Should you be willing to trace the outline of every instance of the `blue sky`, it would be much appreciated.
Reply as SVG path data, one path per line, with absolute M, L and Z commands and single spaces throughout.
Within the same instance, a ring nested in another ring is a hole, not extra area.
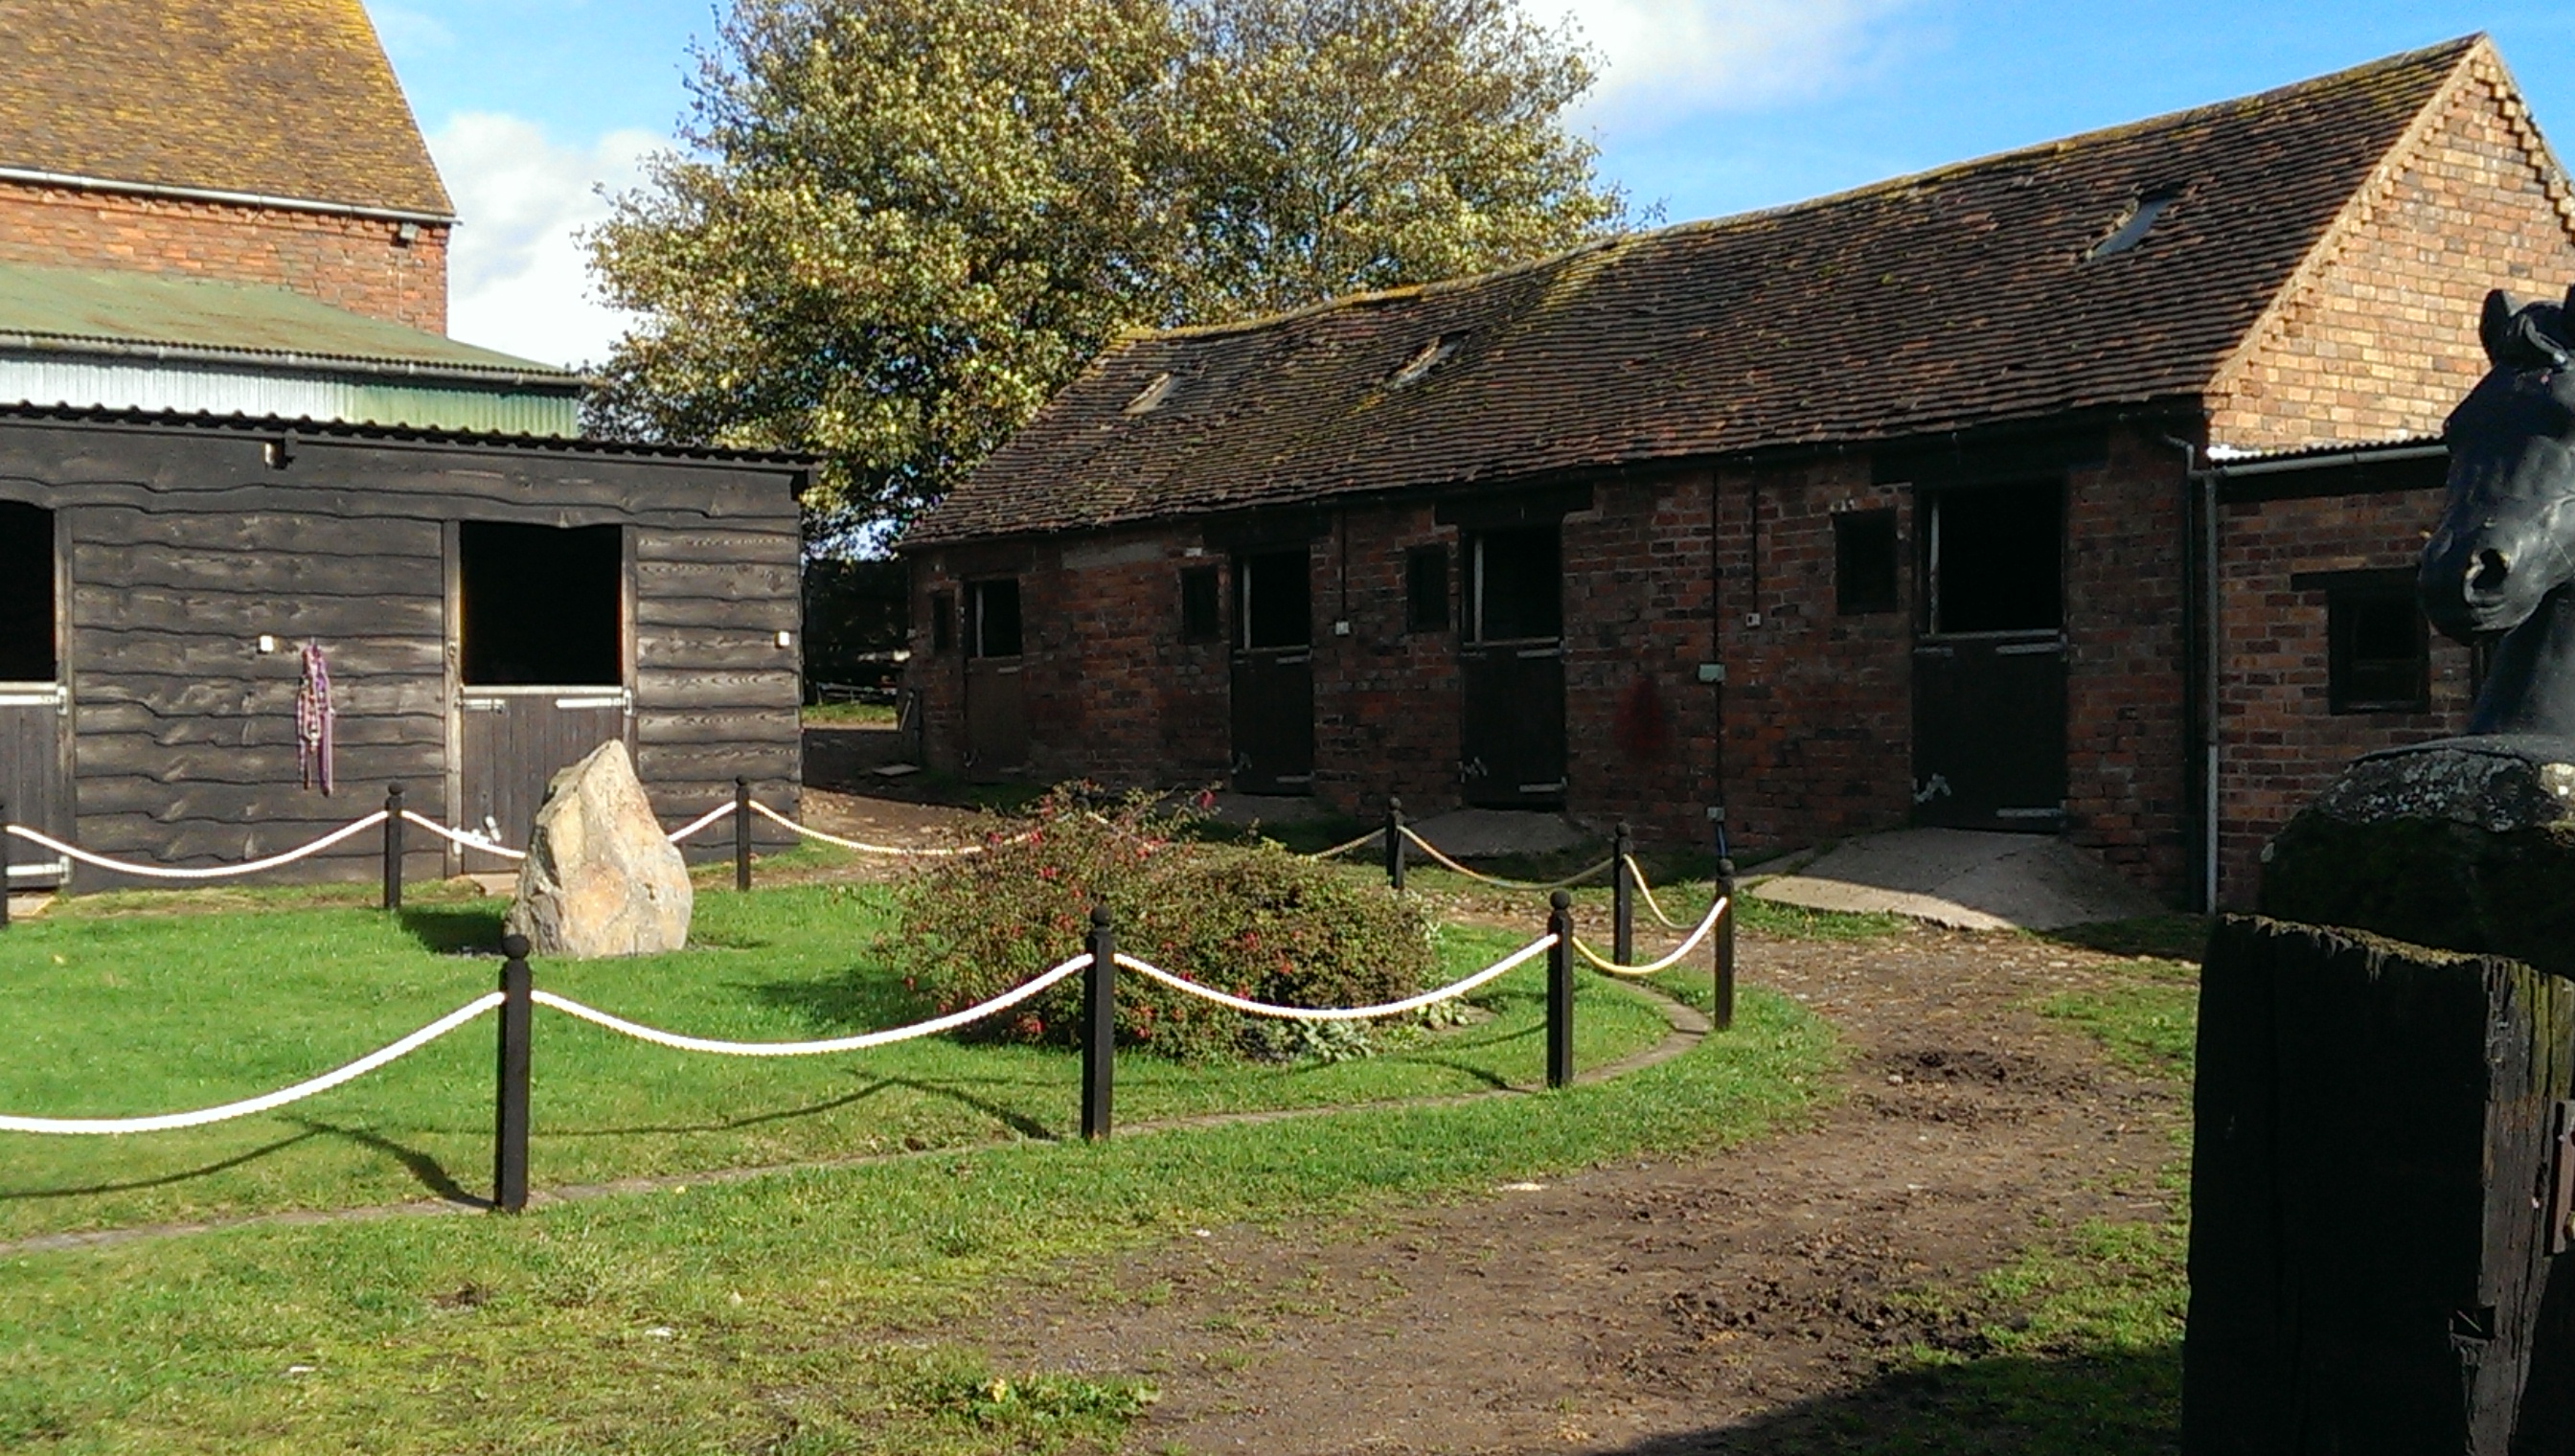
M 2555 4 L 2337 3 L 2058 3 L 1951 0 L 1523 0 L 1532 16 L 1576 22 L 1604 62 L 1602 84 L 1577 121 L 1601 145 L 1601 173 L 1674 222 L 1787 202 L 1902 173 L 2250 92 L 2475 31 L 2492 33 L 2552 141 L 2575 136 L 2575 6 Z M 634 185 L 638 158 L 669 141 L 686 106 L 691 46 L 711 39 L 717 11 L 703 0 L 373 0 L 369 7 L 465 218 L 454 256 L 454 332 L 461 338 L 565 364 L 602 355 L 619 322 L 589 298 L 575 235 L 601 212 L 596 190 Z

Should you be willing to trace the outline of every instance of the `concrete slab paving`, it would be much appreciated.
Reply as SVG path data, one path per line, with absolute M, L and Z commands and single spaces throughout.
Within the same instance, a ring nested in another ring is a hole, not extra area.
M 1960 929 L 2044 929 L 2158 913 L 2167 908 L 2086 852 L 2058 837 L 1938 828 L 1915 828 L 1862 837 L 1838 846 L 1792 873 L 1759 881 L 1747 890 L 1758 898 L 1815 909 L 1901 914 Z

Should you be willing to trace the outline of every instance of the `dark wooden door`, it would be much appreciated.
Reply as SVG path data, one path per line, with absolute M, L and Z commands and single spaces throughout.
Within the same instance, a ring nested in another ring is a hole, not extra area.
M 464 688 L 459 765 L 461 829 L 493 836 L 512 848 L 526 848 L 552 776 L 610 740 L 624 741 L 633 749 L 631 696 L 617 688 L 556 687 Z M 462 850 L 462 868 L 469 873 L 511 869 L 516 861 L 471 849 Z
M 1913 649 L 1913 789 L 1916 823 L 1951 827 L 2052 832 L 2062 827 L 2066 781 L 2066 650 L 2061 633 L 2032 633 L 1926 640 Z
M 975 657 L 967 665 L 966 716 L 969 776 L 980 780 L 999 779 L 1027 762 L 1031 738 L 1021 659 L 1014 657 Z
M 1497 644 L 1465 646 L 1461 654 L 1462 719 L 1460 726 L 1461 798 L 1471 805 L 1505 808 L 1536 808 L 1562 805 L 1566 787 L 1563 666 L 1560 644 Z
M 9 821 L 23 824 L 68 842 L 73 837 L 71 788 L 62 771 L 62 747 L 68 728 L 68 696 L 57 683 L 0 683 L 0 800 L 4 800 Z M 8 835 L 9 869 L 6 883 L 20 889 L 60 885 L 66 878 L 70 866 L 59 855 Z
M 1311 647 L 1282 649 L 1240 650 L 1234 655 L 1231 683 L 1232 740 L 1232 784 L 1238 792 L 1258 794 L 1303 794 L 1311 792 L 1314 751 Z

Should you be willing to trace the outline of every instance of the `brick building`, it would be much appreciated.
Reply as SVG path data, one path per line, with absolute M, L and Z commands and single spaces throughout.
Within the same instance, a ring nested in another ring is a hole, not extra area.
M 2475 37 L 2264 94 L 1896 180 L 1806 204 L 1619 239 L 1485 277 L 1337 301 L 1278 318 L 1122 340 L 908 536 L 918 626 L 913 674 L 933 762 L 967 769 L 1310 793 L 1360 813 L 1382 802 L 1550 807 L 1697 842 L 1717 817 L 1739 850 L 1777 848 L 1912 822 L 2064 833 L 2173 898 L 2249 895 L 2251 855 L 2302 791 L 2354 752 L 2459 724 L 2468 664 L 2390 604 L 2436 498 L 2440 464 L 2424 442 L 2483 370 L 2474 321 L 2487 288 L 2553 292 L 2575 278 L 2570 192 L 2490 44 Z

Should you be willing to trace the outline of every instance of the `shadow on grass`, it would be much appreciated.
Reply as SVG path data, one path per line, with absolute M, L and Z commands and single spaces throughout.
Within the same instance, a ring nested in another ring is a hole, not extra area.
M 835 1033 L 864 1032 L 904 1024 L 937 1011 L 929 998 L 903 985 L 901 980 L 874 968 L 859 967 L 819 978 L 735 983 L 728 988 L 743 992 L 761 1004 L 798 1013 L 816 1030 Z
M 309 1130 L 306 1135 L 332 1135 L 383 1154 L 398 1162 L 425 1189 L 438 1199 L 473 1207 L 490 1207 L 491 1199 L 468 1190 L 455 1179 L 435 1157 L 371 1131 L 309 1119 L 294 1119 Z
M 2021 1356 L 1986 1356 L 1958 1364 L 1890 1373 L 1852 1390 L 1802 1401 L 1755 1417 L 1744 1424 L 1646 1440 L 1615 1449 L 1619 1456 L 1699 1456 L 1704 1453 L 1768 1456 L 1830 1452 L 1850 1456 L 2167 1456 L 2178 1451 L 2180 1347 L 2177 1343 L 2136 1352 L 2050 1359 Z
M 309 1125 L 307 1130 L 215 1162 L 184 1170 L 142 1179 L 59 1188 L 0 1190 L 0 1201 L 17 1201 L 75 1197 L 131 1191 L 173 1185 L 208 1176 L 251 1163 L 275 1154 L 322 1134 L 323 1130 Z
M 2209 918 L 2197 914 L 2171 913 L 2067 927 L 2041 933 L 2041 938 L 2105 953 L 2124 955 L 2146 955 L 2198 964 L 2209 934 Z
M 1040 1140 L 1054 1140 L 1058 1134 L 1021 1111 L 970 1092 L 961 1083 L 895 1077 L 877 1079 L 849 1093 L 794 1107 L 691 1123 L 630 1125 L 572 1130 L 549 1126 L 542 1136 L 569 1140 L 640 1135 L 719 1134 L 758 1125 L 813 1117 L 878 1097 L 887 1091 L 900 1089 L 957 1103 L 990 1118 L 1022 1136 Z M 978 1080 L 999 1084 L 1007 1079 L 987 1078 Z
M 452 906 L 405 906 L 400 912 L 401 926 L 427 949 L 436 954 L 483 952 L 498 956 L 506 905 L 497 903 L 471 903 Z

